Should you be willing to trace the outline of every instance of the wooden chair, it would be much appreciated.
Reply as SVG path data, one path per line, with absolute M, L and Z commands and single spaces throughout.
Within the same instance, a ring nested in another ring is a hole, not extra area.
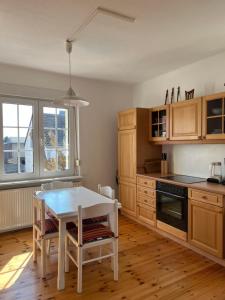
M 47 256 L 46 247 L 46 241 L 49 241 L 54 238 L 58 238 L 58 233 L 57 220 L 52 220 L 54 219 L 48 218 L 46 220 L 45 205 L 45 201 L 37 198 L 37 194 L 38 192 L 37 191 L 34 195 L 33 204 L 33 261 L 36 262 L 37 260 L 37 249 L 39 248 L 41 251 L 41 274 L 42 278 L 45 278 L 46 274 L 46 254 Z
M 116 199 L 114 203 L 104 203 L 96 205 L 86 208 L 78 207 L 78 225 L 76 229 L 68 230 L 66 237 L 65 262 L 65 271 L 69 273 L 69 258 L 76 265 L 78 269 L 77 288 L 77 292 L 80 293 L 82 292 L 82 279 L 83 265 L 92 262 L 97 261 L 111 257 L 113 262 L 114 280 L 118 281 L 118 204 Z M 84 250 L 109 244 L 108 245 L 112 246 L 108 249 L 108 254 L 103 255 L 90 259 L 85 260 L 84 255 Z M 83 222 L 84 219 L 93 218 L 103 215 L 108 215 L 108 222 L 107 226 L 100 223 L 94 224 L 84 225 Z M 76 256 L 74 257 L 69 249 L 71 244 L 75 246 Z
M 98 193 L 111 199 L 115 199 L 115 190 L 113 189 L 109 186 L 101 186 L 101 184 L 98 184 Z
M 44 191 L 52 190 L 57 189 L 69 188 L 73 188 L 73 182 L 57 181 L 52 181 L 52 182 L 44 184 L 41 185 L 41 190 Z

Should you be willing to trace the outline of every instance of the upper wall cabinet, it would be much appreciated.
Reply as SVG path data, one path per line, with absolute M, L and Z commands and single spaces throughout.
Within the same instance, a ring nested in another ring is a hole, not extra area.
M 218 93 L 220 94 L 216 94 L 208 96 L 203 97 L 203 138 L 206 139 L 224 139 L 225 137 L 225 93 Z
M 196 140 L 201 139 L 201 102 L 201 98 L 196 98 L 192 100 L 186 100 L 181 102 L 175 103 L 170 105 L 170 140 Z
M 130 109 L 119 113 L 118 116 L 118 129 L 120 130 L 135 129 L 136 127 L 137 118 L 136 117 L 136 109 Z
M 163 105 L 165 106 L 161 106 L 150 109 L 150 131 L 149 140 L 152 141 L 164 141 L 169 139 L 169 105 Z

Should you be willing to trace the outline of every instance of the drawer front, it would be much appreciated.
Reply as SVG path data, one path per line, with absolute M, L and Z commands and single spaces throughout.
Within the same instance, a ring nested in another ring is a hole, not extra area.
M 188 191 L 189 195 L 189 198 L 192 199 L 196 200 L 210 204 L 216 205 L 220 207 L 223 207 L 223 196 L 221 195 L 208 192 L 207 192 L 200 190 L 193 189 L 189 189 Z
M 138 204 L 137 207 L 137 216 L 140 221 L 151 225 L 154 226 L 156 226 L 156 213 L 155 209 L 143 204 Z
M 155 198 L 143 196 L 143 195 L 138 193 L 137 196 L 137 201 L 138 203 L 150 206 L 154 208 L 156 207 L 156 200 Z
M 141 186 L 137 186 L 138 195 L 139 194 L 140 194 L 144 196 L 148 196 L 154 198 L 156 197 L 156 191 L 152 189 Z
M 148 187 L 154 189 L 156 188 L 156 180 L 148 178 L 140 177 L 138 175 L 137 180 L 137 184 L 143 186 Z

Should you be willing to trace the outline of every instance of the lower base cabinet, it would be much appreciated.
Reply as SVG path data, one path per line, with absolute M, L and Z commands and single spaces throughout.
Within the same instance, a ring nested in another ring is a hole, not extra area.
M 188 233 L 188 237 L 189 243 L 215 256 L 222 258 L 223 256 L 223 208 L 209 204 L 204 203 L 199 201 L 189 199 L 189 210 L 188 214 L 189 216 Z
M 120 182 L 119 185 L 119 199 L 122 205 L 122 211 L 129 215 L 137 217 L 136 216 L 136 184 L 131 183 L 127 182 Z
M 150 225 L 155 226 L 156 224 L 156 212 L 155 208 L 149 206 L 141 203 L 138 203 L 137 206 L 137 217 L 139 220 L 140 221 Z

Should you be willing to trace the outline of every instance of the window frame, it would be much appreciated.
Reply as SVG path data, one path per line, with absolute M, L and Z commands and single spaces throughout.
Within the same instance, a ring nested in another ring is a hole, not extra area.
M 75 118 L 74 109 L 61 105 L 55 105 L 50 101 L 38 99 L 33 99 L 28 97 L 12 96 L 0 96 L 0 163 L 0 182 L 7 182 L 34 179 L 49 178 L 71 176 L 75 175 Z M 33 173 L 14 173 L 8 174 L 4 173 L 4 165 L 3 132 L 3 115 L 2 104 L 5 103 L 21 105 L 32 105 L 33 109 Z M 43 152 L 44 148 L 43 141 L 44 134 L 43 127 L 43 106 L 57 108 L 68 109 L 68 126 L 69 144 L 68 148 L 69 152 L 69 169 L 64 171 L 51 172 L 51 171 L 48 172 L 44 171 L 44 157 Z
M 46 101 L 41 101 L 39 104 L 39 149 L 40 153 L 39 154 L 40 172 L 40 176 L 41 178 L 50 177 L 70 176 L 74 175 L 75 172 L 74 167 L 74 148 L 75 150 L 74 143 L 74 135 L 72 134 L 74 126 L 74 112 L 72 108 L 67 107 L 60 105 L 54 105 L 53 103 Z M 68 109 L 68 130 L 69 146 L 68 151 L 69 149 L 69 167 L 67 170 L 63 171 L 58 171 L 54 172 L 48 171 L 44 171 L 45 164 L 44 163 L 44 157 L 43 153 L 44 149 L 44 142 L 43 117 L 43 107 L 61 108 Z

